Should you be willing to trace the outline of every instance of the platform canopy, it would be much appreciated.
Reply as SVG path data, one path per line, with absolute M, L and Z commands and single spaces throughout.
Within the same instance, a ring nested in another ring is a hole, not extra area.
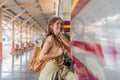
M 14 20 L 15 21 L 19 24 L 18 27 L 20 27 L 26 24 L 27 22 L 28 27 L 33 28 L 37 30 L 45 30 L 47 28 L 48 20 L 52 17 L 56 15 L 56 0 L 0 0 L 0 6 L 2 9 L 4 18 L 3 19 L 8 21 L 8 23 L 10 23 Z

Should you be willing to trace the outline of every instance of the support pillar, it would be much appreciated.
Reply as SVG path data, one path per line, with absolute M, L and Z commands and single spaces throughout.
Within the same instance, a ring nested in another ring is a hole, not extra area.
M 62 9 L 62 16 L 64 21 L 70 21 L 71 19 L 71 14 L 70 10 L 71 6 L 71 0 L 63 0 L 62 6 L 63 4 Z M 67 4 L 67 5 L 66 6 L 66 4 Z
M 62 14 L 63 12 L 63 8 L 62 10 L 63 6 L 63 0 L 58 0 L 57 3 L 58 4 L 57 8 L 58 6 L 57 10 L 58 8 L 57 12 L 56 16 L 57 15 L 62 18 L 63 18 Z
M 0 60 L 2 57 L 2 9 L 0 7 Z
M 28 41 L 27 43 L 28 38 L 28 34 L 27 25 L 26 23 L 26 47 L 28 47 Z
M 33 30 L 33 38 L 35 35 L 35 30 Z
M 31 28 L 29 28 L 29 32 L 30 32 L 29 36 L 30 42 L 30 46 L 32 46 L 32 41 L 31 32 Z
M 34 37 L 34 30 L 32 30 L 33 35 L 31 36 Z
M 71 19 L 71 14 L 70 10 L 71 4 L 71 0 L 59 0 L 57 1 L 58 7 L 57 5 L 58 9 L 57 13 L 58 11 L 58 13 L 55 14 L 57 15 L 63 19 L 65 21 L 70 21 Z M 67 5 L 66 6 L 66 4 L 67 4 Z
M 12 26 L 12 47 L 11 52 L 13 56 L 15 53 L 15 47 L 14 44 L 15 46 L 14 41 L 14 33 L 15 35 L 14 26 L 14 21 L 13 19 Z
M 23 47 L 22 40 L 22 25 L 20 28 L 20 49 L 24 48 Z
M 30 33 L 30 41 L 32 41 L 31 32 L 31 28 L 29 29 Z

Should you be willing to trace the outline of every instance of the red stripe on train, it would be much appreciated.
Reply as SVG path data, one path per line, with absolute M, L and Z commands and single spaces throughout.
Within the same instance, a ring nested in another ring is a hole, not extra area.
M 76 6 L 72 12 L 71 16 L 72 20 L 73 20 L 76 15 L 87 5 L 90 0 L 79 0 Z
M 94 54 L 99 55 L 97 56 L 103 57 L 102 49 L 100 44 L 97 44 L 85 42 L 76 41 L 72 41 L 71 45 L 72 44 L 74 46 L 82 49 L 93 53 Z
M 86 68 L 87 67 L 74 56 L 72 56 L 73 60 L 73 63 L 74 69 L 77 74 L 79 79 L 77 80 L 98 80 L 98 78 L 94 76 L 92 72 Z

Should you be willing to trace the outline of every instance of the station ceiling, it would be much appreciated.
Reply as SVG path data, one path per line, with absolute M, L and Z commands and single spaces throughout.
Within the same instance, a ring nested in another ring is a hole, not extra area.
M 29 26 L 36 29 L 37 30 L 45 30 L 47 27 L 48 21 L 51 17 L 55 16 L 56 12 L 56 0 L 0 0 L 1 5 L 0 3 L 1 6 L 2 4 L 3 16 L 8 19 L 9 19 L 8 23 L 11 23 L 12 21 L 16 21 L 18 22 L 20 27 L 25 25 L 27 22 L 28 28 Z

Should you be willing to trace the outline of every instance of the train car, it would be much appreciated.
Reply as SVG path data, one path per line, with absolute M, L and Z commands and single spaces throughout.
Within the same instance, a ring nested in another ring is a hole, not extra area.
M 73 55 L 74 67 L 76 72 L 79 76 L 79 80 L 120 80 L 120 49 L 120 26 L 120 16 L 119 5 L 120 1 L 118 0 L 72 0 L 71 15 L 71 41 L 72 46 L 71 50 Z

